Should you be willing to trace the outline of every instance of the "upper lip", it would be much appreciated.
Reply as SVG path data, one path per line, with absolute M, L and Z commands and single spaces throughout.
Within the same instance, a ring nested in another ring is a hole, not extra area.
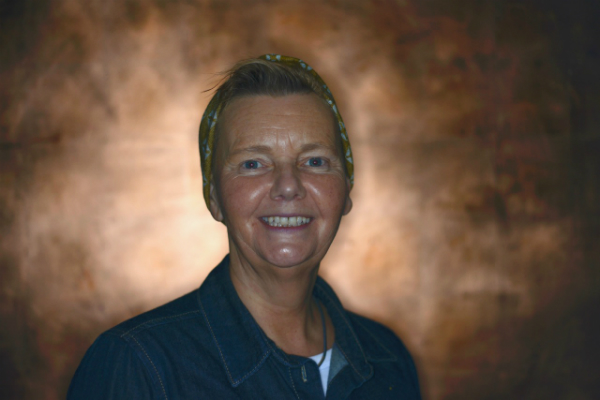
M 261 216 L 260 218 L 277 217 L 297 217 L 312 218 L 312 217 L 306 214 L 298 213 L 276 213 L 272 214 L 266 214 Z

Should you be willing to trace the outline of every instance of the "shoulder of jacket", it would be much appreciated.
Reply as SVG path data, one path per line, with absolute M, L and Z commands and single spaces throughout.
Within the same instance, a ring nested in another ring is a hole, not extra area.
M 347 312 L 351 322 L 359 339 L 368 352 L 381 359 L 386 359 L 385 354 L 388 353 L 390 358 L 394 358 L 403 359 L 411 357 L 406 347 L 401 339 L 397 336 L 395 332 L 383 324 L 366 317 L 357 314 L 352 312 Z
M 145 312 L 122 322 L 103 333 L 103 335 L 118 336 L 125 338 L 140 332 L 146 330 L 160 326 L 176 323 L 186 319 L 198 318 L 201 312 L 197 301 L 197 290 L 192 292 L 178 298 L 158 307 Z

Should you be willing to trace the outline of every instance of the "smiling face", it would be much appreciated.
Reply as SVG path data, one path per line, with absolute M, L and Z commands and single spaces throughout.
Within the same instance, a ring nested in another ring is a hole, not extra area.
M 296 94 L 281 97 L 259 96 L 237 98 L 229 104 L 220 119 L 218 143 L 214 163 L 214 185 L 211 189 L 211 213 L 216 220 L 224 222 L 228 230 L 231 256 L 251 265 L 267 264 L 282 268 L 303 265 L 317 265 L 325 255 L 334 238 L 342 216 L 350 211 L 352 204 L 349 196 L 350 184 L 345 172 L 344 161 L 332 113 L 320 98 L 312 94 Z

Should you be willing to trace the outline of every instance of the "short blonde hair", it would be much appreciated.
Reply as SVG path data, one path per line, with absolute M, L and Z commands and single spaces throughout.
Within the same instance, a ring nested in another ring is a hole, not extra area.
M 325 96 L 325 90 L 317 79 L 306 69 L 292 67 L 286 64 L 273 62 L 258 58 L 240 61 L 230 69 L 223 73 L 224 77 L 217 90 L 220 94 L 220 99 L 222 106 L 221 112 L 236 98 L 249 96 L 266 95 L 276 97 L 297 94 L 317 94 L 322 100 Z

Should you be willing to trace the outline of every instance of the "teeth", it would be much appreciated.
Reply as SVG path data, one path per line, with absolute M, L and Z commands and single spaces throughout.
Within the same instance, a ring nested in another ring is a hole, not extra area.
M 280 217 L 274 216 L 276 217 L 263 217 L 262 219 L 271 226 L 276 227 L 293 227 L 300 226 L 306 224 L 310 222 L 310 218 L 303 217 L 299 216 L 295 217 Z

